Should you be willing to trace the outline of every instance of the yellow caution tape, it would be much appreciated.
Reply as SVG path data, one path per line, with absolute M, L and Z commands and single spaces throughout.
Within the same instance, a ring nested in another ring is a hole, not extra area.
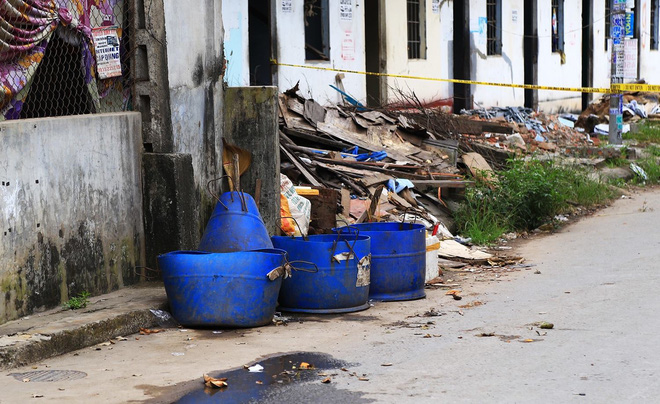
M 409 79 L 434 81 L 475 85 L 480 85 L 538 90 L 562 91 L 588 93 L 615 93 L 627 91 L 637 91 L 660 92 L 660 85 L 632 84 L 614 84 L 609 88 L 575 87 L 545 86 L 525 84 L 502 83 L 477 81 L 458 79 L 451 79 L 435 78 L 398 74 L 371 72 L 315 66 L 281 63 L 274 59 L 270 59 L 273 65 L 299 68 L 365 75 Z
M 649 92 L 660 92 L 660 85 L 636 84 L 613 84 L 612 89 L 616 92 L 623 92 L 627 91 L 634 92 L 638 91 Z

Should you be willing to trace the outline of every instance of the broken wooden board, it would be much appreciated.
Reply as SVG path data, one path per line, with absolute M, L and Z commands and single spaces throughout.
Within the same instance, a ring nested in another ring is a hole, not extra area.
M 454 258 L 472 261 L 486 261 L 494 256 L 493 255 L 485 252 L 473 250 L 453 240 L 442 240 L 440 243 L 440 247 L 438 250 L 438 256 L 445 258 Z
M 301 173 L 307 180 L 312 185 L 321 187 L 323 185 L 317 178 L 297 156 L 292 152 L 283 144 L 281 142 L 280 147 L 281 151 L 289 160 Z
M 366 187 L 372 187 L 370 186 L 381 184 L 388 181 L 393 178 L 393 176 L 381 173 L 377 173 L 369 172 L 366 173 L 362 171 L 363 174 L 365 174 L 361 180 L 358 180 Z
M 373 144 L 364 140 L 359 134 L 345 130 L 327 122 L 319 122 L 317 129 L 322 133 L 329 135 L 342 141 L 350 143 L 368 151 L 373 152 L 383 151 L 384 147 L 379 145 Z M 407 160 L 407 156 L 394 150 L 385 148 L 388 156 L 396 160 L 403 161 Z
M 495 175 L 494 171 L 485 159 L 478 153 L 471 152 L 473 153 L 465 153 L 462 157 L 464 163 L 475 178 L 479 178 L 484 180 L 490 183 L 497 183 L 498 179 Z

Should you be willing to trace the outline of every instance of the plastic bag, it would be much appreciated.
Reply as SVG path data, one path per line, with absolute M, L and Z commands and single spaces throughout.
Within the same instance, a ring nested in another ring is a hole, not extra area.
M 281 217 L 281 229 L 285 234 L 298 236 L 307 235 L 311 216 L 311 202 L 302 196 L 298 195 L 291 180 L 286 176 L 281 173 Z M 293 217 L 295 221 L 285 217 Z

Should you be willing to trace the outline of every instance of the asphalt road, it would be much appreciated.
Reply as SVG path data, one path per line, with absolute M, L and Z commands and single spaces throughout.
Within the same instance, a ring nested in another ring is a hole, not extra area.
M 48 402 L 136 402 L 147 400 L 172 403 L 191 393 L 210 402 L 352 402 L 414 403 L 427 402 L 563 403 L 656 402 L 660 400 L 660 242 L 660 191 L 638 194 L 556 233 L 519 244 L 515 251 L 534 267 L 516 272 L 446 274 L 462 282 L 463 299 L 455 302 L 441 290 L 429 290 L 427 299 L 410 302 L 381 303 L 364 312 L 340 316 L 294 316 L 287 326 L 272 326 L 249 330 L 196 330 L 174 329 L 146 336 L 132 336 L 113 345 L 87 349 L 37 364 L 38 369 L 63 369 L 87 372 L 83 379 L 53 383 L 24 383 L 13 377 L 0 378 L 0 403 L 35 401 L 33 394 L 43 395 Z M 201 375 L 206 373 L 219 377 L 230 374 L 228 390 L 204 395 Z M 304 352 L 270 370 L 271 362 L 266 357 L 296 351 Z M 285 370 L 307 357 L 318 368 L 300 377 L 300 370 Z M 264 363 L 267 368 L 265 374 L 253 374 L 241 368 L 243 364 Z M 554 329 L 540 329 L 538 322 L 553 322 Z M 12 371 L 17 373 L 33 370 L 29 367 Z M 440 316 L 424 316 L 433 310 Z M 255 383 L 272 378 L 274 383 Z M 243 395 L 232 395 L 244 388 Z

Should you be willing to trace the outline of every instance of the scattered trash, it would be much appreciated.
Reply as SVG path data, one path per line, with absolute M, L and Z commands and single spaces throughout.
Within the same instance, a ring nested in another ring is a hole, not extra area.
M 226 388 L 228 385 L 227 380 L 229 379 L 225 378 L 215 378 L 211 377 L 206 374 L 203 375 L 205 385 L 208 387 L 221 388 Z
M 484 332 L 476 335 L 479 337 L 494 337 L 496 334 L 493 332 Z
M 142 335 L 147 335 L 159 333 L 165 330 L 161 329 L 154 329 L 140 328 L 139 330 L 139 334 Z
M 645 181 L 649 180 L 648 179 L 648 176 L 644 169 L 635 163 L 630 163 L 630 167 L 634 173 L 640 177 Z
M 256 364 L 248 368 L 248 371 L 251 372 L 263 372 L 264 368 L 264 367 L 259 364 Z
M 552 329 L 554 328 L 554 324 L 546 322 L 542 322 L 538 324 L 539 328 L 544 329 Z
M 384 367 L 389 367 L 393 365 L 392 363 L 384 363 L 382 364 L 380 365 Z
M 310 369 L 314 369 L 314 366 L 306 362 L 301 362 L 299 369 L 305 370 Z
M 185 354 L 186 353 L 178 352 L 172 352 L 171 355 L 174 356 L 184 356 Z
M 327 377 L 320 382 L 326 384 L 331 382 L 331 378 L 329 377 Z

